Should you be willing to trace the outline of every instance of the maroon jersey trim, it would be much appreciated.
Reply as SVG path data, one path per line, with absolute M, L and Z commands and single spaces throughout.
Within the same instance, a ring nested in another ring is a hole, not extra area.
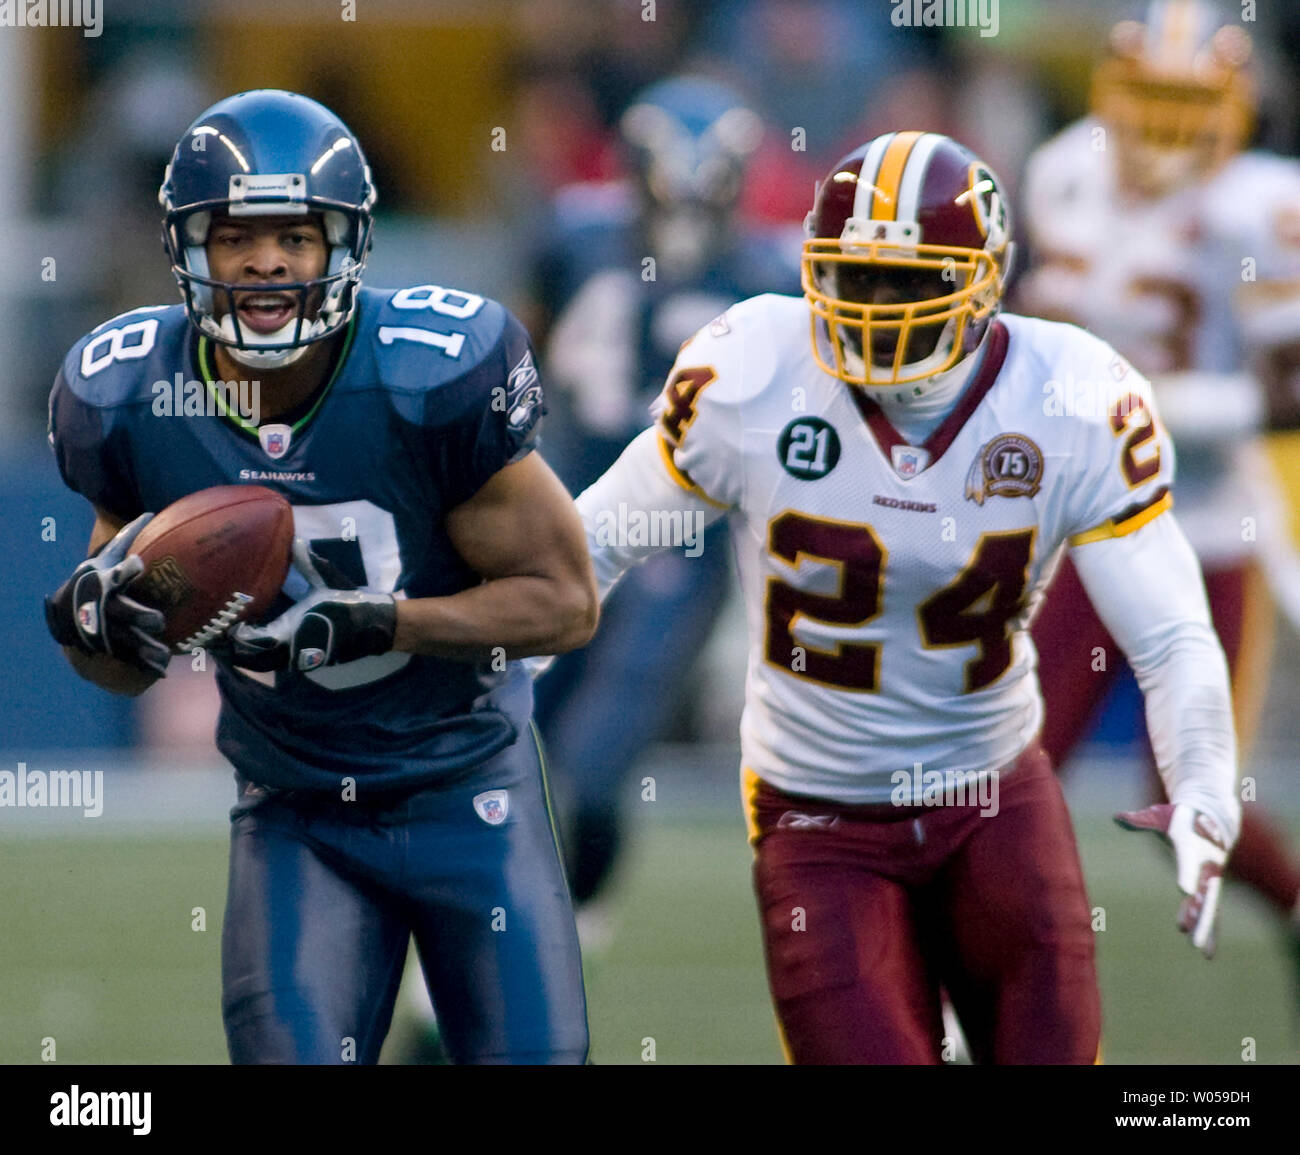
M 955 408 L 920 446 L 929 454 L 930 464 L 937 462 L 952 443 L 996 380 L 1005 359 L 1008 345 L 1008 333 L 1001 321 L 995 321 L 991 328 L 988 347 L 975 374 Z M 892 446 L 908 444 L 893 426 L 875 400 L 870 397 L 866 389 L 855 386 L 847 386 L 853 401 L 880 448 L 885 458 L 892 461 Z

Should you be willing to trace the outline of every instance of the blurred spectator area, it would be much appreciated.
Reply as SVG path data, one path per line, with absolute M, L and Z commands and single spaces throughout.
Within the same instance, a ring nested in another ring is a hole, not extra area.
M 0 281 L 0 493 L 7 502 L 6 581 L 12 609 L 0 626 L 20 642 L 0 674 L 0 706 L 21 743 L 93 731 L 124 742 L 134 733 L 125 705 L 77 683 L 43 635 L 38 600 L 82 553 L 89 524 L 82 501 L 62 488 L 44 441 L 45 400 L 63 353 L 87 330 L 124 309 L 179 300 L 161 248 L 157 191 L 171 147 L 200 110 L 225 95 L 252 87 L 281 87 L 305 92 L 336 110 L 363 141 L 379 191 L 375 248 L 366 280 L 373 286 L 441 282 L 498 297 L 529 319 L 527 262 L 543 231 L 551 196 L 563 185 L 618 176 L 617 120 L 637 91 L 660 78 L 689 68 L 731 83 L 764 115 L 770 131 L 752 170 L 742 211 L 754 221 L 801 222 L 818 179 L 840 155 L 879 132 L 907 128 L 949 131 L 986 156 L 1014 193 L 1026 156 L 1040 141 L 1086 110 L 1090 74 L 1114 19 L 1143 9 L 1127 0 L 1000 0 L 998 36 L 982 38 L 974 28 L 896 28 L 886 0 L 658 0 L 652 13 L 638 0 L 356 0 L 353 21 L 343 0 L 193 0 L 165 7 L 153 0 L 110 0 L 99 38 L 72 28 L 0 29 L 0 226 L 7 276 Z M 1295 145 L 1294 76 L 1300 5 L 1261 4 L 1251 26 L 1263 67 L 1262 142 L 1283 150 Z M 40 517 L 58 516 L 57 542 L 40 541 Z

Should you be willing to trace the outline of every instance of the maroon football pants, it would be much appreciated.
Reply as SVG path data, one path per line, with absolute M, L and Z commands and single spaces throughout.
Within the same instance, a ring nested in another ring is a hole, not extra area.
M 1043 750 L 1033 746 L 999 779 L 996 814 L 982 816 L 979 805 L 928 808 L 852 807 L 785 794 L 750 775 L 750 819 L 755 842 L 754 882 L 761 916 L 769 981 L 787 1050 L 794 1063 L 936 1063 L 943 1060 L 940 985 L 948 990 L 976 1063 L 1094 1063 L 1099 1045 L 1100 1011 L 1090 916 L 1074 836 L 1058 784 Z
M 1054 766 L 1063 769 L 1123 666 L 1124 658 L 1094 610 L 1073 565 L 1066 558 L 1030 631 L 1039 653 L 1039 678 L 1045 705 L 1045 720 L 1040 740 Z M 1205 571 L 1206 591 L 1214 626 L 1224 649 L 1232 679 L 1234 715 L 1243 762 L 1264 700 L 1272 644 L 1273 612 L 1260 567 L 1250 564 Z M 1300 874 L 1283 835 L 1254 802 L 1244 804 L 1241 833 L 1227 864 L 1228 873 L 1259 892 L 1283 915 L 1290 914 L 1300 894 Z M 1152 798 L 1163 798 L 1164 792 L 1152 760 L 1149 764 L 1149 791 Z

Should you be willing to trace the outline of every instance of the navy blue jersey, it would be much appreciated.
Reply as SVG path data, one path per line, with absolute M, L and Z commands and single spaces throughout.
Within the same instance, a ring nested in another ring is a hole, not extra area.
M 432 285 L 398 290 L 363 289 L 331 378 L 311 409 L 290 424 L 254 423 L 251 389 L 221 393 L 236 409 L 214 403 L 210 349 L 191 327 L 182 305 L 136 310 L 103 324 L 71 349 L 56 379 L 50 401 L 50 439 L 65 483 L 119 519 L 162 509 L 185 495 L 210 486 L 245 483 L 267 486 L 283 494 L 293 507 L 296 533 L 364 589 L 414 598 L 455 594 L 480 582 L 457 554 L 445 530 L 446 513 L 472 496 L 496 471 L 530 452 L 544 407 L 527 333 L 512 315 L 496 301 Z M 526 676 L 517 662 L 472 663 L 395 652 L 302 674 L 251 675 L 219 661 L 217 677 L 222 699 L 217 746 L 248 779 L 277 786 L 337 790 L 344 775 L 377 789 L 414 786 L 487 759 L 513 741 L 531 708 Z
M 611 465 L 629 441 L 650 423 L 649 406 L 660 394 L 682 343 L 737 301 L 768 292 L 799 295 L 798 239 L 786 231 L 734 225 L 702 265 L 689 276 L 673 276 L 670 264 L 647 265 L 648 249 L 636 196 L 625 182 L 571 186 L 556 197 L 548 241 L 534 263 L 535 288 L 546 310 L 555 318 L 544 354 L 551 397 L 561 411 L 548 427 L 547 460 L 575 494 L 587 487 Z

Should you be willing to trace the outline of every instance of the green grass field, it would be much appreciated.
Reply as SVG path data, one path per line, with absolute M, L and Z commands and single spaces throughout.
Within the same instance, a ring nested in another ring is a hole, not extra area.
M 91 838 L 2 840 L 4 933 L 0 938 L 0 1063 L 40 1062 L 42 1038 L 54 1037 L 59 1062 L 222 1063 L 226 1060 L 219 1010 L 219 961 L 226 841 L 101 835 Z M 642 821 L 616 897 L 617 933 L 612 946 L 587 962 L 593 1062 L 641 1063 L 645 1039 L 652 1039 L 658 1063 L 777 1063 L 782 1061 L 765 985 L 749 876 L 749 856 L 738 813 L 734 820 L 687 821 L 668 815 Z M 1155 840 L 1121 832 L 1101 816 L 1076 817 L 1093 904 L 1106 908 L 1106 930 L 1099 935 L 1106 1060 L 1118 1063 L 1237 1063 L 1246 1037 L 1254 1038 L 1258 1063 L 1300 1063 L 1289 966 L 1273 921 L 1240 891 L 1231 891 L 1222 916 L 1219 957 L 1208 964 L 1172 926 L 1177 905 L 1171 866 Z M 191 929 L 196 906 L 206 911 L 206 931 Z

